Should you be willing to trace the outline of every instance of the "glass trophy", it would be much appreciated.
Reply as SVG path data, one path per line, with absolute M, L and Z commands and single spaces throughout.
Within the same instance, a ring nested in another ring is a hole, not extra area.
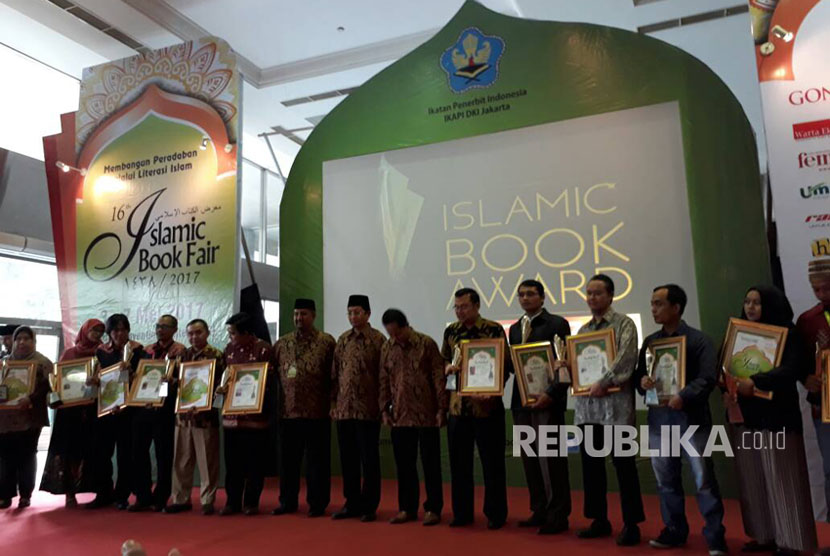
M 552 342 L 556 359 L 562 361 L 566 359 L 566 346 L 565 341 L 561 339 L 561 337 L 555 335 Z M 567 367 L 559 367 L 557 372 L 558 384 L 571 384 L 571 378 L 569 370 Z
M 213 404 L 213 408 L 218 409 L 222 409 L 224 402 L 224 394 L 215 394 Z M 223 388 L 227 387 L 227 384 L 229 380 L 229 370 L 225 369 L 222 375 L 221 380 L 220 387 Z
M 456 391 L 458 386 L 457 385 L 457 373 L 454 373 L 446 377 L 446 385 L 445 389 L 448 391 Z M 455 367 L 460 367 L 462 360 L 462 355 L 460 346 L 456 345 L 453 350 L 453 355 L 451 365 Z
M 660 405 L 656 386 L 646 391 L 645 401 L 646 405 L 653 406 Z M 649 348 L 645 354 L 647 376 L 652 377 L 654 362 L 655 364 L 655 358 L 653 353 Z

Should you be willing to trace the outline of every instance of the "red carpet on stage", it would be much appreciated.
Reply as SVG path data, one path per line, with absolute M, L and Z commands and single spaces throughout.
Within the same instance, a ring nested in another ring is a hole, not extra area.
M 398 555 L 453 554 L 464 556 L 474 554 L 545 554 L 565 551 L 569 556 L 581 554 L 635 554 L 662 553 L 648 547 L 647 540 L 657 534 L 661 527 L 658 498 L 652 495 L 645 496 L 647 522 L 641 526 L 644 542 L 637 547 L 619 548 L 611 538 L 589 541 L 578 540 L 573 532 L 589 523 L 582 516 L 582 492 L 574 490 L 570 532 L 554 536 L 539 536 L 532 530 L 518 528 L 515 523 L 528 515 L 528 497 L 525 489 L 509 488 L 510 517 L 506 527 L 498 531 L 487 531 L 485 519 L 480 513 L 474 526 L 453 530 L 446 525 L 450 521 L 449 485 L 445 485 L 445 505 L 442 524 L 427 529 L 418 522 L 392 526 L 386 522 L 397 512 L 395 481 L 385 481 L 378 522 L 364 523 L 354 520 L 332 521 L 329 516 L 313 519 L 306 517 L 304 502 L 297 514 L 275 517 L 267 513 L 277 504 L 277 482 L 268 480 L 263 498 L 262 514 L 257 516 L 205 517 L 198 512 L 198 493 L 194 490 L 193 500 L 197 502 L 193 512 L 173 515 L 149 513 L 132 514 L 111 509 L 92 511 L 80 509 L 65 510 L 63 497 L 35 493 L 32 507 L 23 511 L 12 509 L 0 512 L 0 555 L 120 555 L 120 545 L 127 539 L 135 539 L 143 545 L 149 555 L 166 555 L 173 546 L 185 555 L 322 554 Z M 733 553 L 737 553 L 745 540 L 737 500 L 726 500 L 726 523 L 728 540 Z M 702 523 L 693 497 L 689 497 L 686 505 L 692 531 L 686 549 L 670 553 L 704 553 L 706 547 L 700 532 Z M 339 478 L 333 478 L 330 513 L 340 508 L 342 501 Z M 620 523 L 618 497 L 612 493 L 609 497 L 610 517 L 617 533 Z M 820 546 L 830 545 L 830 524 L 819 524 Z M 477 487 L 476 503 L 479 513 L 483 498 L 483 490 Z M 220 492 L 217 509 L 224 504 L 224 492 Z M 79 496 L 81 502 L 89 500 L 91 495 Z

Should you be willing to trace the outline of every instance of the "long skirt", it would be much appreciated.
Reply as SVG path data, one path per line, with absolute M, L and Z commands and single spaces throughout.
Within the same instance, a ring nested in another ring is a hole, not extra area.
M 788 431 L 778 433 L 751 429 L 741 425 L 732 425 L 732 444 L 735 456 L 744 529 L 747 536 L 761 543 L 775 542 L 778 547 L 787 549 L 812 552 L 817 550 L 818 541 L 813 513 L 802 432 Z
M 40 490 L 56 494 L 72 494 L 84 492 L 94 492 L 94 478 L 92 473 L 94 425 L 96 417 L 95 404 L 63 408 L 58 408 L 55 415 L 48 453 L 40 486 Z

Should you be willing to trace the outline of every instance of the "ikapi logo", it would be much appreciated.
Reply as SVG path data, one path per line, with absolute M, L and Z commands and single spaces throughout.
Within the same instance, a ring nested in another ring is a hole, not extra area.
M 440 60 L 440 65 L 447 74 L 450 88 L 456 93 L 461 93 L 474 88 L 486 88 L 494 84 L 498 77 L 500 60 L 505 48 L 505 43 L 502 38 L 484 34 L 478 29 L 473 26 L 462 31 L 457 42 L 443 53 Z

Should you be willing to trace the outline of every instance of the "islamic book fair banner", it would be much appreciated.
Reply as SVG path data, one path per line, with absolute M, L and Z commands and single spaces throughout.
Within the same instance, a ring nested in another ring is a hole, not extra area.
M 221 343 L 226 317 L 233 312 L 236 289 L 238 250 L 237 170 L 239 111 L 239 79 L 234 54 L 227 43 L 215 38 L 205 38 L 85 69 L 81 85 L 79 112 L 62 116 L 63 133 L 44 139 L 45 154 L 60 291 L 64 337 L 67 342 L 85 320 L 124 312 L 130 319 L 134 338 L 150 342 L 156 319 L 165 312 L 179 317 L 180 327 L 193 318 L 205 319 Z
M 830 0 L 749 0 L 767 142 L 770 184 L 778 237 L 778 248 L 786 291 L 795 311 L 799 314 L 816 303 L 807 276 L 808 264 L 813 259 L 830 257 L 830 77 L 830 59 L 826 56 L 830 46 Z

